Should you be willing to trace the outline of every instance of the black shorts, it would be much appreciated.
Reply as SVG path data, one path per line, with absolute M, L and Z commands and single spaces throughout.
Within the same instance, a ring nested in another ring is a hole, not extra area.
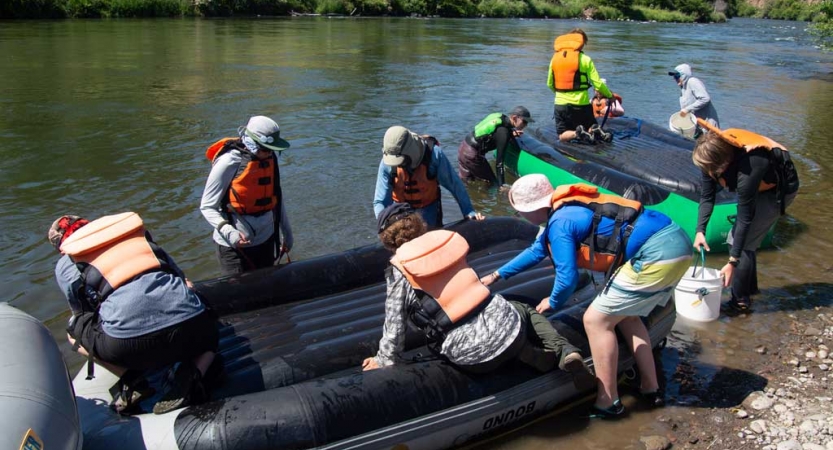
M 573 105 L 554 105 L 554 112 L 556 131 L 560 135 L 566 131 L 575 130 L 579 125 L 583 126 L 587 131 L 593 126 L 597 124 L 591 104 L 579 106 Z
M 110 337 L 102 329 L 98 314 L 94 313 L 85 313 L 77 317 L 71 329 L 66 331 L 97 360 L 128 369 L 143 370 L 159 368 L 181 361 L 189 360 L 207 351 L 217 351 L 219 337 L 217 321 L 213 313 L 207 309 L 197 316 L 175 325 L 141 336 L 122 339 Z

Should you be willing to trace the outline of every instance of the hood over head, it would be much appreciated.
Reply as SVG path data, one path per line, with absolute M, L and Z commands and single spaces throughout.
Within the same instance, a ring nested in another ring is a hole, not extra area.
M 680 79 L 684 82 L 688 80 L 688 79 L 692 77 L 692 70 L 690 65 L 684 63 L 675 67 L 673 71 L 667 73 L 672 76 L 679 72 L 680 75 Z

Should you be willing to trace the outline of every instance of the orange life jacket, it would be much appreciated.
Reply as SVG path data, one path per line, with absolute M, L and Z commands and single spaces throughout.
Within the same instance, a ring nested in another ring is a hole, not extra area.
M 256 158 L 249 150 L 242 146 L 239 138 L 230 137 L 222 139 L 209 146 L 206 152 L 206 156 L 212 163 L 222 154 L 233 149 L 239 150 L 242 160 L 240 165 L 232 181 L 226 196 L 226 205 L 229 211 L 242 215 L 255 215 L 271 211 L 277 207 L 281 199 L 280 178 L 277 157 L 273 154 L 270 158 L 263 160 Z
M 595 117 L 600 118 L 605 116 L 608 106 L 609 99 L 603 98 L 594 97 L 591 102 L 594 114 Z M 622 102 L 622 97 L 614 93 L 613 95 L 615 100 L 621 104 Z M 610 115 L 614 117 L 613 109 L 615 108 L 611 106 L 611 111 Z
M 723 140 L 736 147 L 744 149 L 747 153 L 762 148 L 768 151 L 775 166 L 777 182 L 774 184 L 761 181 L 758 187 L 759 192 L 766 191 L 774 188 L 778 188 L 777 196 L 781 205 L 781 215 L 785 213 L 785 206 L 783 199 L 786 194 L 796 192 L 799 186 L 797 172 L 791 160 L 788 150 L 782 145 L 769 138 L 747 130 L 739 129 L 729 129 L 721 130 L 703 119 L 697 118 L 698 125 L 716 134 Z M 718 181 L 725 189 L 726 183 L 722 176 Z
M 590 235 L 580 244 L 576 254 L 578 266 L 592 271 L 605 272 L 610 276 L 624 261 L 624 253 L 635 222 L 643 210 L 642 204 L 638 201 L 626 199 L 615 195 L 599 193 L 597 187 L 579 183 L 559 186 L 552 194 L 551 203 L 553 212 L 565 205 L 579 205 L 594 210 L 594 215 Z M 613 232 L 608 236 L 597 236 L 597 230 L 602 217 L 613 219 L 615 223 Z M 624 226 L 625 231 L 620 242 L 619 236 Z M 551 247 L 547 243 L 551 255 Z
M 423 160 L 415 170 L 411 173 L 403 167 L 397 167 L 393 177 L 392 176 L 393 189 L 392 198 L 394 202 L 409 203 L 414 209 L 423 208 L 440 199 L 440 189 L 436 174 L 431 175 L 428 172 L 431 160 L 432 149 L 426 148 Z
M 435 230 L 427 233 L 401 246 L 391 260 L 392 264 L 400 270 L 417 293 L 419 300 L 418 305 L 410 310 L 410 319 L 431 338 L 441 338 L 458 324 L 478 313 L 488 302 L 491 298 L 490 290 L 482 284 L 474 270 L 470 268 L 466 261 L 469 245 L 460 234 L 447 230 Z
M 551 60 L 551 70 L 554 76 L 555 86 L 556 92 L 580 91 L 589 89 L 590 86 L 589 81 L 588 74 L 581 72 L 579 68 L 581 49 L 584 43 L 584 38 L 581 34 L 575 33 L 571 33 L 557 37 L 554 42 L 554 48 L 555 52 Z
M 128 212 L 120 214 L 105 216 L 91 222 L 74 233 L 62 243 L 60 250 L 73 260 L 81 273 L 80 300 L 86 302 L 85 309 L 93 311 L 115 290 L 143 274 L 155 271 L 166 271 L 174 273 L 160 248 L 151 241 L 143 225 L 143 221 L 136 213 Z

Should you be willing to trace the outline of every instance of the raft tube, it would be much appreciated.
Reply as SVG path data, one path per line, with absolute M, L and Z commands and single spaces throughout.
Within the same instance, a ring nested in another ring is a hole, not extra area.
M 0 303 L 0 341 L 6 344 L 0 356 L 0 415 L 0 449 L 34 449 L 81 450 L 83 442 L 81 428 L 70 376 L 55 340 L 49 330 L 36 319 L 6 303 Z
M 605 129 L 614 135 L 614 142 L 587 145 L 560 141 L 553 125 L 544 125 L 530 130 L 517 140 L 517 146 L 509 146 L 505 159 L 505 166 L 519 176 L 535 173 L 545 174 L 554 185 L 574 183 L 590 183 L 606 193 L 612 193 L 642 202 L 646 208 L 659 211 L 669 216 L 686 231 L 692 240 L 696 231 L 699 203 L 700 170 L 692 163 L 691 156 L 694 142 L 662 127 L 630 117 L 608 118 Z M 722 189 L 717 192 L 714 210 L 706 231 L 706 240 L 712 251 L 728 251 L 727 239 L 737 214 L 737 199 L 735 194 Z M 772 229 L 761 246 L 768 247 L 771 243 Z
M 74 380 L 85 439 L 85 449 L 244 449 L 248 450 L 382 448 L 437 449 L 452 447 L 512 428 L 551 411 L 578 395 L 568 374 L 558 370 L 543 374 L 514 363 L 488 375 L 468 375 L 429 354 L 423 336 L 409 329 L 405 346 L 409 363 L 367 372 L 359 370 L 363 359 L 376 353 L 384 319 L 385 286 L 384 270 L 391 255 L 380 246 L 374 245 L 274 268 L 198 283 L 196 289 L 222 317 L 220 351 L 226 363 L 226 384 L 214 391 L 210 402 L 158 416 L 147 414 L 125 418 L 110 411 L 108 389 L 117 379 L 99 366 L 94 380 L 86 380 L 83 369 Z M 539 228 L 514 218 L 499 218 L 482 221 L 464 221 L 452 227 L 470 242 L 469 264 L 480 274 L 490 273 L 532 243 Z M 550 319 L 556 329 L 590 356 L 581 316 L 596 292 L 588 274 L 583 274 L 579 293 Z M 509 298 L 535 303 L 551 291 L 554 274 L 549 261 L 493 286 Z M 675 321 L 673 301 L 655 309 L 646 320 L 653 346 L 660 345 Z M 623 344 L 619 370 L 624 371 L 635 363 Z

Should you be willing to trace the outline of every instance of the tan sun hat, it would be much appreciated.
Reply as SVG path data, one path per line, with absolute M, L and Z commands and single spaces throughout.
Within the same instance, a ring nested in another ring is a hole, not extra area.
M 410 168 L 415 169 L 421 163 L 424 151 L 424 144 L 421 138 L 415 133 L 402 126 L 393 126 L 387 130 L 383 139 L 383 163 L 389 166 L 396 167 L 401 166 L 407 162 L 410 162 Z
M 517 179 L 512 186 L 508 195 L 509 200 L 514 209 L 520 212 L 530 212 L 547 207 L 551 207 L 551 199 L 554 189 L 548 178 L 544 175 L 540 174 L 530 174 Z

